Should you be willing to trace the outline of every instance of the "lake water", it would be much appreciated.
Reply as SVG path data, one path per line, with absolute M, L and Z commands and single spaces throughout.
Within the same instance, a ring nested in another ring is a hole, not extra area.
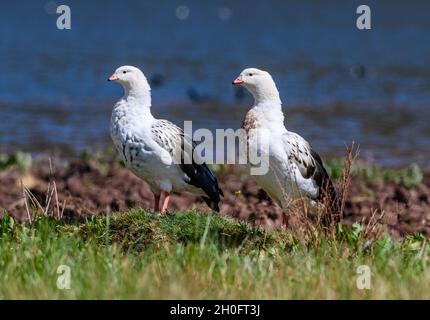
M 356 27 L 358 1 L 262 1 L 254 3 L 247 1 L 66 1 L 72 12 L 72 30 L 58 30 L 56 26 L 55 1 L 1 1 L 0 9 L 0 151 L 7 152 L 19 149 L 34 152 L 59 151 L 71 153 L 102 148 L 110 144 L 109 125 L 111 108 L 122 93 L 120 86 L 105 80 L 119 65 L 128 64 L 139 66 L 153 82 L 153 113 L 179 124 L 184 120 L 193 120 L 194 128 L 237 128 L 252 101 L 249 94 L 235 91 L 230 82 L 244 67 L 253 66 L 265 69 L 273 75 L 283 100 L 287 127 L 307 138 L 318 151 L 327 156 L 343 153 L 345 144 L 353 140 L 360 144 L 361 155 L 384 165 L 403 165 L 416 162 L 425 167 L 430 153 L 430 1 L 367 1 L 372 10 L 372 30 L 360 31 Z

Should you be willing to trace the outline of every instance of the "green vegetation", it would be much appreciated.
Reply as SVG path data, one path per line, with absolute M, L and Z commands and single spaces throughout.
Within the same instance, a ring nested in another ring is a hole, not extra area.
M 358 169 L 358 174 L 364 175 L 369 181 L 384 182 L 394 182 L 408 188 L 419 186 L 422 182 L 423 178 L 423 174 L 419 167 L 415 163 L 406 168 L 400 169 L 383 169 L 372 167 L 363 167 Z
M 14 154 L 10 155 L 6 154 L 0 154 L 0 170 L 3 170 L 11 168 L 16 168 L 22 171 L 26 170 L 31 167 L 32 163 L 32 157 L 30 153 L 27 153 L 18 151 Z
M 37 219 L 30 225 L 17 223 L 4 212 L 0 225 L 0 298 L 67 298 L 185 298 L 260 298 L 264 299 L 299 298 L 311 299 L 340 298 L 430 298 L 430 284 L 428 240 L 420 236 L 411 236 L 398 243 L 386 235 L 371 242 L 363 236 L 362 226 L 355 224 L 350 228 L 338 226 L 334 236 L 325 236 L 312 229 L 312 235 L 257 229 L 223 216 L 188 212 L 160 217 L 141 210 L 131 212 L 90 218 L 85 221 L 67 224 L 46 217 Z M 372 272 L 372 290 L 360 290 L 356 288 L 357 266 L 368 265 Z M 64 264 L 71 268 L 71 290 L 57 290 L 57 267 Z
M 381 183 L 386 182 L 393 182 L 401 185 L 407 188 L 410 188 L 418 186 L 422 183 L 423 177 L 423 173 L 418 165 L 414 164 L 402 169 L 381 168 L 377 166 L 373 166 L 366 164 L 354 164 L 352 167 L 352 175 L 364 178 L 371 182 L 377 182 Z M 343 160 L 339 158 L 334 158 L 326 161 L 325 166 L 329 174 L 333 179 L 338 180 L 342 179 Z

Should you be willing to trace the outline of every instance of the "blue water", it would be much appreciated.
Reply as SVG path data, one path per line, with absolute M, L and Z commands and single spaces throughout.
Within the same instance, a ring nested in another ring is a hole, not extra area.
M 249 95 L 237 95 L 230 82 L 244 67 L 255 66 L 268 70 L 277 82 L 285 107 L 287 126 L 310 140 L 314 146 L 324 154 L 338 154 L 343 152 L 345 143 L 354 140 L 361 144 L 362 155 L 384 164 L 395 165 L 413 162 L 425 164 L 430 152 L 430 112 L 428 107 L 430 99 L 430 3 L 426 1 L 367 1 L 372 10 L 372 31 L 360 31 L 355 27 L 356 9 L 362 1 L 197 1 L 66 1 L 72 12 L 72 30 L 58 30 L 56 26 L 57 15 L 51 11 L 55 3 L 48 1 L 20 1 L 0 3 L 0 149 L 10 151 L 21 149 L 36 152 L 61 149 L 73 152 L 104 147 L 110 143 L 108 130 L 111 107 L 122 93 L 119 86 L 105 80 L 119 65 L 128 64 L 139 66 L 153 81 L 153 110 L 156 115 L 179 123 L 183 120 L 194 120 L 195 127 L 223 128 L 239 126 L 244 113 L 252 102 Z M 177 18 L 176 11 L 178 6 L 186 6 L 190 13 L 184 21 Z

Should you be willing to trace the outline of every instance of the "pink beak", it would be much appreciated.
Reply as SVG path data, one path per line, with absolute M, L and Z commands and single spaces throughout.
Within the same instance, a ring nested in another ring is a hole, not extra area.
M 108 79 L 108 81 L 115 81 L 119 79 L 116 75 L 111 75 Z
M 245 82 L 239 77 L 237 78 L 231 82 L 233 83 L 231 84 L 238 85 L 242 84 Z

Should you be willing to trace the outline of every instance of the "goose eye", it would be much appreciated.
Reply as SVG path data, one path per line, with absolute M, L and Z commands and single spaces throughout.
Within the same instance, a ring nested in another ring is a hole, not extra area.
M 251 73 L 249 73 L 249 76 L 253 76 L 253 74 Z
M 123 74 L 126 74 L 127 72 L 128 71 L 123 71 Z

